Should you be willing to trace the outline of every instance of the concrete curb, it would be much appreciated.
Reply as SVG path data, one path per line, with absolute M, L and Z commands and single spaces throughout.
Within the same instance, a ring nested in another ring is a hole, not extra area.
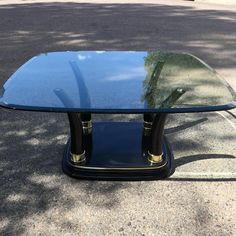
M 209 3 L 213 4 L 228 5 L 236 5 L 236 1 L 234 0 L 189 0 L 192 1 L 202 3 Z

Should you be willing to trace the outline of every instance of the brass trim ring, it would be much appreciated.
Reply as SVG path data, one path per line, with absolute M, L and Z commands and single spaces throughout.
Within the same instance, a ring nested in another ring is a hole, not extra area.
M 154 123 L 150 122 L 144 121 L 143 122 L 144 136 L 148 136 L 151 134 L 152 124 Z
M 84 134 L 90 134 L 92 131 L 92 121 L 90 120 L 88 121 L 82 121 L 82 125 Z
M 90 120 L 88 121 L 82 121 L 82 124 L 83 128 L 92 128 L 92 121 Z
M 149 154 L 148 159 L 151 163 L 161 163 L 163 160 L 163 153 L 160 155 L 155 155 L 151 154 L 148 150 L 148 156 Z
M 80 163 L 85 161 L 86 160 L 85 151 L 81 154 L 76 154 L 70 153 L 70 160 L 74 163 Z
M 151 122 L 143 121 L 143 125 L 144 129 L 151 129 L 152 127 L 153 122 Z

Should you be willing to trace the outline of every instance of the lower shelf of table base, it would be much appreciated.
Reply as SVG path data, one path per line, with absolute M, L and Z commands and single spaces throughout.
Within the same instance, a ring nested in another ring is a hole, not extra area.
M 168 177 L 174 172 L 173 161 L 173 156 L 167 141 L 164 137 L 163 148 L 163 161 L 157 164 L 151 163 L 148 159 L 148 151 L 150 143 L 150 136 L 143 136 L 143 127 L 142 123 L 134 122 L 95 122 L 93 126 L 92 134 L 84 136 L 84 144 L 86 155 L 86 160 L 80 164 L 75 164 L 70 161 L 70 139 L 69 139 L 65 149 L 62 164 L 63 171 L 70 176 L 77 178 L 90 179 L 117 180 L 141 180 L 162 179 Z

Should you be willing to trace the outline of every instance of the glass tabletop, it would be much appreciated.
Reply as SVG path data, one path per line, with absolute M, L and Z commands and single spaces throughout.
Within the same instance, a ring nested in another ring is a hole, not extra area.
M 41 54 L 32 58 L 18 69 L 6 82 L 0 92 L 0 105 L 8 108 L 28 110 L 34 110 L 62 112 L 81 112 L 104 113 L 124 113 L 185 112 L 209 111 L 230 109 L 236 107 L 236 95 L 232 88 L 211 68 L 201 60 L 192 55 L 184 53 L 167 53 L 159 51 L 75 51 L 73 52 L 54 52 Z

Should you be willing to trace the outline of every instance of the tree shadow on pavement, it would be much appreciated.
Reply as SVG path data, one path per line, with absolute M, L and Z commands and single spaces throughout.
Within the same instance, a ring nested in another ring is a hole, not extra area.
M 12 234 L 23 234 L 29 223 L 34 224 L 38 224 L 37 217 L 45 214 L 47 217 L 54 212 L 72 211 L 76 209 L 81 205 L 98 210 L 111 209 L 120 206 L 119 192 L 132 186 L 131 182 L 80 181 L 76 179 L 72 179 L 64 175 L 61 170 L 61 160 L 63 152 L 68 136 L 68 123 L 65 115 L 61 114 L 10 111 L 6 110 L 1 110 L 1 135 L 0 146 L 1 154 L 0 167 L 1 177 L 0 181 L 1 189 L 0 199 L 1 205 L 1 221 L 5 222 L 4 228 L 0 231 L 3 235 Z M 186 118 L 187 122 L 180 122 L 174 115 L 170 118 L 168 126 L 166 130 L 169 136 L 175 139 L 173 145 L 178 147 L 174 152 L 184 151 L 186 154 L 194 148 L 204 148 L 205 143 L 194 143 L 195 147 L 180 139 L 181 146 L 178 143 L 178 135 L 190 129 L 199 131 L 199 127 L 206 124 L 209 118 L 201 114 L 196 117 Z M 198 154 L 200 155 L 186 156 L 176 159 L 176 166 L 178 167 L 201 160 L 218 158 L 235 159 L 232 155 L 222 155 Z M 60 227 L 64 227 L 71 223 L 65 219 L 61 219 L 62 223 Z M 142 184 L 142 191 L 145 191 L 144 187 Z M 73 232 L 73 227 L 71 225 L 71 232 Z M 147 187 L 151 183 L 147 182 Z M 186 181 L 191 179 L 185 178 Z
M 1 63 L 0 73 L 1 79 L 5 79 L 19 66 L 25 61 L 36 54 L 48 51 L 77 50 L 85 49 L 96 50 L 140 50 L 161 49 L 192 52 L 209 63 L 215 68 L 230 68 L 235 67 L 236 49 L 235 43 L 236 37 L 236 28 L 235 24 L 236 16 L 236 11 L 212 10 L 201 10 L 188 6 L 178 6 L 174 5 L 170 6 L 158 4 L 104 4 L 82 3 L 56 3 L 38 3 L 10 5 L 0 5 L 0 13 L 1 17 L 0 28 L 0 32 L 1 36 L 0 41 L 0 65 Z
M 69 126 L 66 115 L 60 114 L 29 112 L 21 112 L 1 109 L 0 116 L 1 123 L 0 156 L 0 184 L 1 188 L 0 199 L 0 220 L 1 218 L 0 231 L 0 235 L 19 235 L 24 233 L 29 222 L 32 227 L 40 222 L 33 222 L 38 216 L 43 215 L 47 216 L 47 212 L 54 212 L 67 210 L 68 211 L 81 204 L 109 210 L 112 206 L 119 204 L 119 200 L 115 193 L 120 189 L 128 188 L 129 183 L 106 182 L 84 181 L 80 181 L 70 178 L 63 174 L 61 167 L 61 162 L 64 148 L 67 141 L 69 130 Z M 65 219 L 60 220 L 65 226 L 67 223 Z M 71 231 L 73 234 L 73 227 Z

